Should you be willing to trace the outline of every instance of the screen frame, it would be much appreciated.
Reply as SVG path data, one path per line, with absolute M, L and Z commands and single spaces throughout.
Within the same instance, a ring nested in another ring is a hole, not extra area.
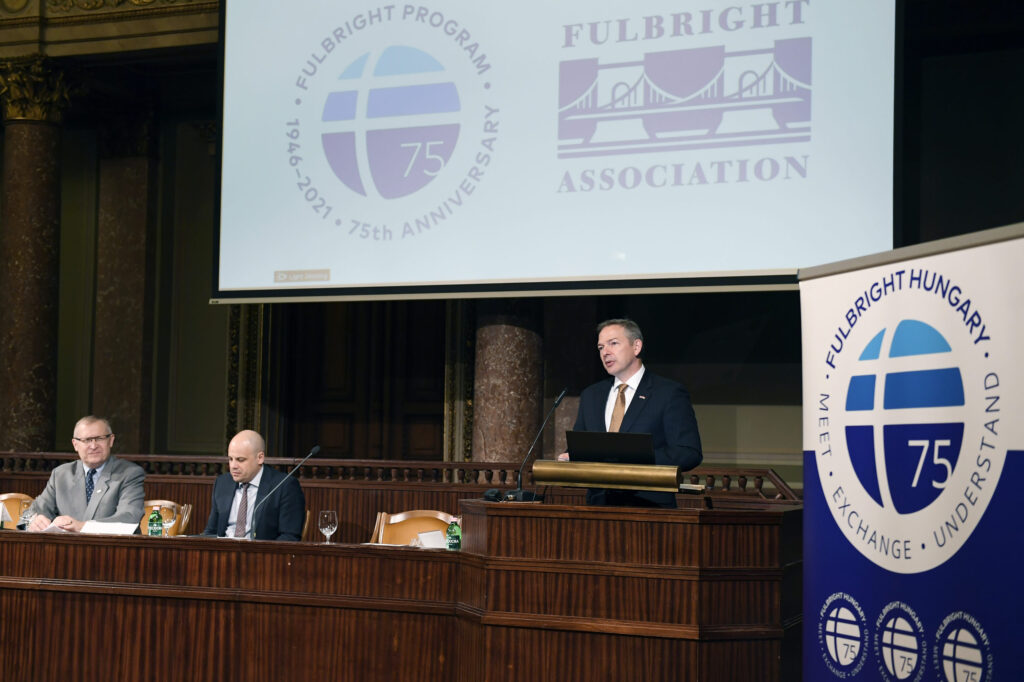
M 222 133 L 217 140 L 216 170 L 218 181 L 215 190 L 215 213 L 211 261 L 212 269 L 210 304 L 403 300 L 647 294 L 680 293 L 712 293 L 734 291 L 794 291 L 798 289 L 799 268 L 699 273 L 669 273 L 652 275 L 566 279 L 479 281 L 471 283 L 428 283 L 381 286 L 349 286 L 269 289 L 221 290 L 219 284 L 220 268 L 223 137 Z M 906 245 L 903 187 L 905 146 L 904 129 L 904 53 L 906 0 L 895 0 L 894 19 L 893 140 L 891 242 L 894 248 Z M 223 0 L 219 4 L 216 114 L 222 131 L 224 126 L 224 95 L 227 4 L 242 0 Z

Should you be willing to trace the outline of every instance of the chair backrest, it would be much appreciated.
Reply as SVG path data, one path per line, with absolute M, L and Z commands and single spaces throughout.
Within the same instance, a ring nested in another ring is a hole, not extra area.
M 379 511 L 371 542 L 386 544 L 407 545 L 412 543 L 419 533 L 436 530 L 444 532 L 453 520 L 459 517 L 441 511 L 433 510 L 412 510 L 394 514 Z
M 12 529 L 16 528 L 18 522 L 22 511 L 22 506 L 23 502 L 32 503 L 34 499 L 33 497 L 22 493 L 6 493 L 0 495 L 0 501 L 6 508 L 8 513 L 13 520 L 9 522 L 3 522 L 2 527 L 6 529 Z
M 159 507 L 162 518 L 168 519 L 171 514 L 168 508 L 173 509 L 176 517 L 173 525 L 167 529 L 167 536 L 183 535 L 189 522 L 192 508 L 191 504 L 180 505 L 172 501 L 166 500 L 145 500 L 143 514 L 140 524 L 140 530 L 143 535 L 148 534 L 148 519 L 154 507 Z

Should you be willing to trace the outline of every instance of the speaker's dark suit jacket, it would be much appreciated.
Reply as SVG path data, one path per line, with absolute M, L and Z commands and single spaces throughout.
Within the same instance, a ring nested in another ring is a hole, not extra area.
M 688 392 L 680 383 L 655 375 L 646 369 L 621 423 L 620 432 L 649 433 L 652 437 L 656 464 L 679 466 L 686 470 L 696 467 L 702 460 L 701 443 L 695 416 Z M 574 431 L 606 431 L 605 414 L 609 394 L 614 382 L 613 376 L 588 387 L 581 393 L 578 415 Z M 632 491 L 589 489 L 587 497 L 588 504 L 676 507 L 674 494 L 649 491 Z
M 265 465 L 254 505 L 249 511 L 255 510 L 255 540 L 283 540 L 300 541 L 306 514 L 304 495 L 296 478 L 289 478 L 269 499 L 265 499 L 286 475 Z M 233 499 L 238 484 L 226 473 L 221 475 L 215 480 L 210 517 L 202 535 L 215 535 L 224 537 Z

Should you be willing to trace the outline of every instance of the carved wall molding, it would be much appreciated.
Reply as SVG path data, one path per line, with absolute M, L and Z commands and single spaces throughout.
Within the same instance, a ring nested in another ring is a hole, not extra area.
M 30 3 L 30 0 L 2 0 L 0 3 L 0 9 L 3 9 L 7 13 L 17 14 L 26 9 Z
M 242 304 L 230 306 L 228 333 L 227 417 L 226 421 L 225 446 L 238 431 L 244 428 L 254 429 L 262 433 L 262 422 L 263 384 L 261 378 L 263 372 L 264 330 L 270 310 L 265 304 Z
M 208 148 L 208 152 L 211 157 L 216 156 L 219 150 L 219 143 L 221 130 L 219 121 L 214 121 L 198 121 L 192 123 L 193 129 L 197 131 L 203 141 L 207 143 Z
M 47 9 L 56 12 L 68 12 L 76 10 L 92 11 L 104 9 L 118 8 L 145 7 L 164 5 L 176 5 L 197 4 L 204 0 L 47 0 Z M 4 0 L 5 6 L 13 0 Z
M 45 122 L 59 124 L 64 110 L 70 105 L 71 88 L 63 70 L 55 67 L 53 61 L 41 55 L 0 61 L 0 101 L 5 122 L 19 120 Z
M 36 53 L 57 57 L 114 53 L 216 44 L 221 3 L 217 0 L 27 0 L 0 0 L 0 58 L 17 58 Z
M 469 300 L 453 300 L 446 304 L 446 337 L 443 456 L 445 461 L 462 462 L 471 460 L 472 451 L 475 330 L 474 304 Z

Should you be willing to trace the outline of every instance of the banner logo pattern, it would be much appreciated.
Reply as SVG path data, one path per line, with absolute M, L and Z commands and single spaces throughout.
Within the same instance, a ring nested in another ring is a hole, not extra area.
M 816 396 L 818 473 L 834 520 L 851 545 L 876 565 L 898 573 L 919 573 L 940 565 L 955 555 L 977 526 L 994 493 L 1005 458 L 999 442 L 1002 390 L 998 355 L 991 354 L 994 322 L 981 316 L 985 301 L 972 298 L 973 292 L 949 273 L 904 267 L 885 272 L 872 281 L 861 282 L 849 303 L 841 308 L 840 322 L 820 355 L 822 372 L 810 396 Z

